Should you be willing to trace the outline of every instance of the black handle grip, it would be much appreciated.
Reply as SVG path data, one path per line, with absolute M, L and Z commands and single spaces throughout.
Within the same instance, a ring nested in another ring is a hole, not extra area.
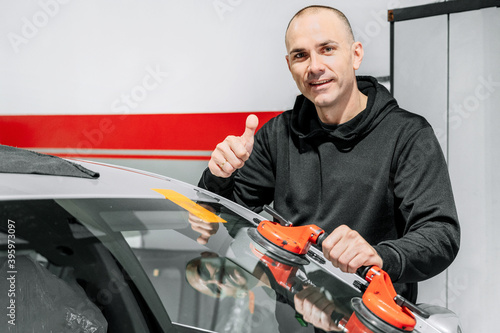
M 361 266 L 361 267 L 357 269 L 356 274 L 357 274 L 364 279 L 365 279 L 366 276 L 368 272 L 371 268 L 373 266 Z
M 415 304 L 407 300 L 403 297 L 399 295 L 397 295 L 394 300 L 395 300 L 396 304 L 397 304 L 402 307 L 406 307 L 415 314 L 416 314 L 426 319 L 430 317 L 430 313 L 420 308 Z
M 321 248 L 322 248 L 322 244 L 324 240 L 328 237 L 329 234 L 325 231 L 319 235 L 316 241 L 316 244 Z
M 335 325 L 339 325 L 339 324 L 343 318 L 344 320 L 344 314 L 343 314 L 339 312 L 333 311 L 331 315 L 331 318 L 335 324 Z

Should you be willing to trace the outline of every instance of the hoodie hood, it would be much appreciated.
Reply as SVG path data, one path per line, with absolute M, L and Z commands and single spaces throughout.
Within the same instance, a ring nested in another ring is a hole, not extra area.
M 359 90 L 368 97 L 366 109 L 347 122 L 339 125 L 334 129 L 326 128 L 321 122 L 318 116 L 314 104 L 303 95 L 298 96 L 292 109 L 291 124 L 291 129 L 297 136 L 302 147 L 305 142 L 310 143 L 318 140 L 322 141 L 327 140 L 352 146 L 361 138 L 368 133 L 392 110 L 398 106 L 396 101 L 384 86 L 380 85 L 375 78 L 368 76 L 358 76 L 357 81 Z

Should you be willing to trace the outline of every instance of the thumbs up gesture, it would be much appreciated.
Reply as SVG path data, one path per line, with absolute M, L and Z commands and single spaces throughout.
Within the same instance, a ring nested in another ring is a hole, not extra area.
M 208 166 L 212 174 L 218 177 L 227 178 L 231 176 L 237 169 L 241 168 L 248 159 L 253 149 L 255 132 L 258 126 L 258 118 L 254 115 L 249 115 L 246 120 L 246 126 L 244 132 L 241 136 L 229 136 L 222 142 L 217 145 L 211 156 Z

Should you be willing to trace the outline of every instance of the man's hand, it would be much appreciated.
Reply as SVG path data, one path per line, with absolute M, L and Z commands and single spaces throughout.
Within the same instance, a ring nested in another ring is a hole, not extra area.
M 338 227 L 323 241 L 322 246 L 323 253 L 326 259 L 332 262 L 333 266 L 340 268 L 342 272 L 355 273 L 357 269 L 363 266 L 367 266 L 376 265 L 382 269 L 383 261 L 374 248 L 356 231 L 351 229 L 346 224 Z
M 253 149 L 255 132 L 258 126 L 258 118 L 254 115 L 249 115 L 246 120 L 246 127 L 242 136 L 229 136 L 222 142 L 218 144 L 216 148 L 212 153 L 208 166 L 212 174 L 218 177 L 227 178 L 231 176 L 237 169 L 241 168 L 248 159 Z
M 216 234 L 219 228 L 219 223 L 208 222 L 198 217 L 191 213 L 189 213 L 188 220 L 192 229 L 200 234 L 197 240 L 198 243 L 203 245 L 207 243 L 209 239 L 212 235 Z M 204 204 L 199 204 L 203 207 L 212 212 L 215 212 L 215 209 L 208 205 Z
M 308 287 L 294 295 L 294 299 L 295 309 L 298 313 L 302 314 L 303 318 L 306 322 L 310 323 L 316 327 L 326 331 L 342 331 L 334 322 L 331 318 L 332 313 L 335 311 L 336 307 L 332 300 L 328 299 L 328 297 L 316 287 Z

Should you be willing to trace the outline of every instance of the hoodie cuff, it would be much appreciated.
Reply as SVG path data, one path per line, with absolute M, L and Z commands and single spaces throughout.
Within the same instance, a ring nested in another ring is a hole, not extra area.
M 401 258 L 398 252 L 391 247 L 390 245 L 386 244 L 377 244 L 374 248 L 382 259 L 383 261 L 383 265 L 382 269 L 389 275 L 393 283 L 398 281 L 401 276 L 402 267 L 402 263 Z
M 232 192 L 234 185 L 234 178 L 237 172 L 237 171 L 232 174 L 229 178 L 223 178 L 215 176 L 210 172 L 209 168 L 206 168 L 202 175 L 197 187 L 200 187 L 225 197 Z

